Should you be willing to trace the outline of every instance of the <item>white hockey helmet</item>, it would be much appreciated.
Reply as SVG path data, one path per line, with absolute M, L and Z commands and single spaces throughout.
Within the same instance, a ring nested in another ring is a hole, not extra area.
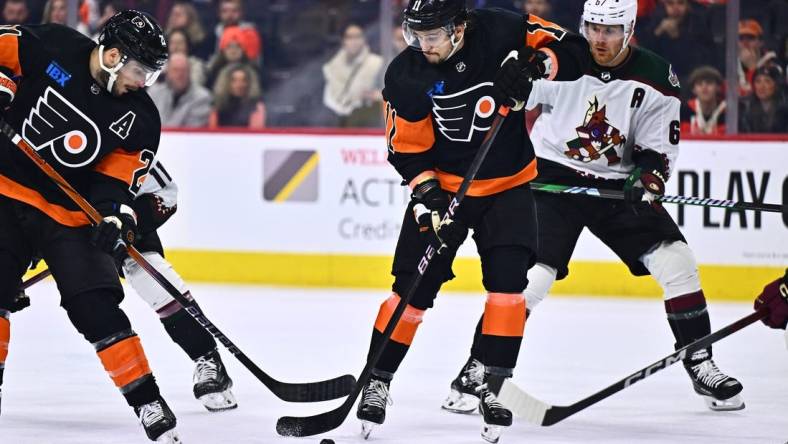
M 586 23 L 591 23 L 603 25 L 623 25 L 624 39 L 622 51 L 627 47 L 633 35 L 637 14 L 638 5 L 637 0 L 585 0 L 580 26 L 580 33 L 585 36 L 585 27 Z

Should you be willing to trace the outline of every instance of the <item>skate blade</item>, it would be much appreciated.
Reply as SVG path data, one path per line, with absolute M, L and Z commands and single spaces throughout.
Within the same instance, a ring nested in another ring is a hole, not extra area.
M 374 422 L 362 420 L 361 423 L 362 430 L 361 433 L 362 437 L 366 440 L 370 438 L 369 437 L 373 430 L 378 424 L 374 423 Z
M 452 391 L 442 405 L 442 409 L 446 410 L 453 413 L 468 414 L 472 414 L 477 410 L 480 401 L 479 398 L 473 395 L 462 393 L 456 390 L 452 389 Z
M 481 435 L 484 440 L 490 443 L 494 444 L 498 443 L 503 430 L 503 426 L 485 424 L 482 431 Z
M 737 395 L 725 400 L 719 400 L 709 396 L 702 396 L 707 405 L 710 410 L 717 411 L 734 411 L 741 410 L 745 408 L 745 404 L 741 396 Z
M 165 444 L 183 444 L 183 442 L 180 438 L 176 430 L 175 429 L 171 429 L 159 436 L 155 441 L 156 443 Z
M 233 409 L 237 408 L 237 402 L 231 390 L 227 389 L 226 391 L 207 394 L 202 396 L 198 399 L 208 411 L 216 412 Z

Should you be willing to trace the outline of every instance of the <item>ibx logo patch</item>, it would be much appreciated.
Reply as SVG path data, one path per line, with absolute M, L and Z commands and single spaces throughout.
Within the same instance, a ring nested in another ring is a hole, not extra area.
M 62 87 L 65 87 L 66 82 L 70 80 L 72 76 L 59 65 L 54 61 L 52 61 L 47 68 L 46 72 L 49 76 L 51 78 Z
M 75 168 L 85 166 L 95 159 L 101 147 L 101 134 L 96 124 L 88 117 L 50 86 L 39 99 L 22 125 L 22 137 L 40 152 L 51 150 L 52 156 L 64 166 Z
M 497 105 L 492 97 L 492 82 L 484 82 L 459 92 L 448 95 L 433 95 L 433 112 L 440 131 L 448 140 L 460 142 L 471 142 L 475 131 L 484 132 L 489 130 Z

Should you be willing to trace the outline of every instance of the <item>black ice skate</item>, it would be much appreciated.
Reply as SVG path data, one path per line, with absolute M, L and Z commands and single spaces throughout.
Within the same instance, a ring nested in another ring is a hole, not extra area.
M 480 400 L 478 408 L 483 417 L 484 423 L 482 434 L 482 438 L 493 444 L 499 441 L 503 426 L 504 427 L 512 426 L 512 412 L 504 407 L 497 399 L 496 395 L 488 389 L 486 383 L 478 387 L 478 392 Z M 485 375 L 485 382 L 491 376 Z
M 478 360 L 470 357 L 456 378 L 451 382 L 451 393 L 443 403 L 442 408 L 451 412 L 458 413 L 472 413 L 477 410 L 479 403 L 479 387 L 482 383 L 484 375 L 484 365 Z
M 214 412 L 237 408 L 237 402 L 231 390 L 232 385 L 232 381 L 228 375 L 219 354 L 217 350 L 213 350 L 195 361 L 196 365 L 193 377 L 194 386 L 193 390 L 195 398 L 201 401 L 207 410 Z
M 361 400 L 358 406 L 357 417 L 362 423 L 362 436 L 367 440 L 375 426 L 383 423 L 385 419 L 386 406 L 393 404 L 389 392 L 390 381 L 372 375 L 368 383 L 363 389 L 361 396 Z
M 700 350 L 684 362 L 684 366 L 692 381 L 695 392 L 703 397 L 707 405 L 711 410 L 720 411 L 740 410 L 745 408 L 744 400 L 739 395 L 743 388 L 739 381 L 721 372 L 716 365 L 706 350 Z
M 138 417 L 149 439 L 158 443 L 169 444 L 178 444 L 182 443 L 175 428 L 176 424 L 176 419 L 173 413 L 161 397 L 155 401 L 134 408 L 135 413 Z

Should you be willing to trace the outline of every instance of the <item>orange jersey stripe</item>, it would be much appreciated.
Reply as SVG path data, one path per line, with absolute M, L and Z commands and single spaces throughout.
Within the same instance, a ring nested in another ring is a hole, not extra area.
M 0 65 L 9 68 L 16 77 L 22 75 L 21 63 L 20 63 L 18 51 L 19 51 L 18 44 L 18 35 L 13 32 L 11 32 L 0 35 Z
M 476 197 L 492 195 L 526 183 L 534 179 L 537 175 L 537 163 L 535 158 L 528 165 L 514 175 L 488 179 L 478 179 L 473 181 L 468 190 L 467 195 Z M 462 183 L 463 177 L 437 170 L 438 177 L 442 188 L 448 191 L 456 193 Z
M 10 340 L 10 321 L 4 317 L 0 317 L 0 364 L 4 363 L 7 357 L 8 353 L 8 348 Z
M 386 128 L 387 145 L 390 151 L 397 153 L 404 153 L 411 154 L 424 152 L 430 149 L 435 142 L 431 116 L 428 116 L 423 119 L 416 122 L 411 122 L 398 116 L 396 111 L 387 101 L 386 106 Z
M 105 156 L 101 160 L 94 169 L 96 171 L 124 182 L 131 186 L 134 179 L 134 172 L 147 166 L 147 162 L 141 160 L 141 152 L 130 152 L 126 151 L 121 148 L 118 148 Z
M 105 369 L 117 387 L 121 388 L 151 373 L 148 362 L 138 336 L 132 336 L 118 342 L 97 353 Z
M 407 305 L 392 334 L 391 339 L 401 344 L 410 345 L 412 342 L 418 327 L 423 318 L 424 310 L 420 310 L 410 305 Z M 385 329 L 400 300 L 400 296 L 395 293 L 381 304 L 379 312 L 375 322 L 375 329 L 382 333 Z
M 34 190 L 18 183 L 5 176 L 0 175 L 0 194 L 32 206 L 38 209 L 60 224 L 71 227 L 77 227 L 91 224 L 88 218 L 82 211 L 72 211 L 58 205 L 51 203 L 44 198 L 41 194 Z
M 489 293 L 486 301 L 482 325 L 482 334 L 489 335 L 509 337 L 522 337 L 524 332 L 526 307 L 524 295 L 520 293 Z
M 529 14 L 526 21 L 526 28 L 527 28 L 525 44 L 527 46 L 531 46 L 535 48 L 541 48 L 554 41 L 558 40 L 557 31 L 564 31 L 563 27 L 555 23 L 543 19 L 535 15 Z

